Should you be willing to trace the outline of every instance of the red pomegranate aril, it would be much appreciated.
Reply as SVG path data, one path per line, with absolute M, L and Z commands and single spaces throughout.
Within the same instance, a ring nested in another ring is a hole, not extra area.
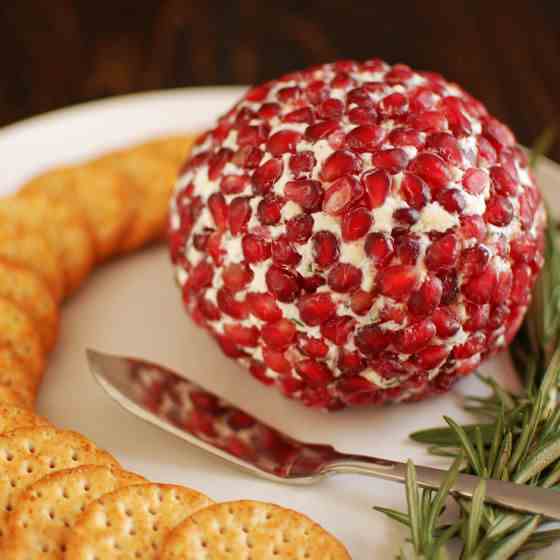
M 351 77 L 345 72 L 338 72 L 335 76 L 331 81 L 329 86 L 333 89 L 345 89 L 352 85 L 353 81 Z
M 269 137 L 267 144 L 267 150 L 274 156 L 280 156 L 285 153 L 294 153 L 296 150 L 296 146 L 301 138 L 301 134 L 292 130 L 282 130 Z
M 323 119 L 339 119 L 342 115 L 344 111 L 344 105 L 342 101 L 336 98 L 328 98 L 321 103 L 317 109 L 319 117 Z
M 278 373 L 285 374 L 290 373 L 291 369 L 291 365 L 288 359 L 284 355 L 283 351 L 277 351 L 266 346 L 262 348 L 263 359 L 267 367 Z
M 514 304 L 521 305 L 527 305 L 530 299 L 531 293 L 531 281 L 532 273 L 530 267 L 524 264 L 519 264 L 514 267 L 512 271 L 513 277 L 513 285 L 511 291 L 511 299 Z
M 288 303 L 294 300 L 298 295 L 300 291 L 300 286 L 298 277 L 293 273 L 277 266 L 272 265 L 268 270 L 265 277 L 268 289 L 274 294 L 279 301 Z
M 305 132 L 305 136 L 308 141 L 315 142 L 322 139 L 327 137 L 338 129 L 339 125 L 337 121 L 330 120 L 327 120 L 308 126 Z
M 326 283 L 325 278 L 320 274 L 315 274 L 311 276 L 303 277 L 303 286 L 304 290 L 308 293 L 315 293 L 319 287 Z
M 486 237 L 487 229 L 486 224 L 480 215 L 463 215 L 461 218 L 461 232 L 466 239 L 473 238 L 481 242 Z
M 375 124 L 377 119 L 377 114 L 374 109 L 370 109 L 361 107 L 353 107 L 347 114 L 349 121 L 354 124 L 361 125 L 366 125 Z
M 458 142 L 454 136 L 448 133 L 442 132 L 430 134 L 426 141 L 426 147 L 427 147 L 433 150 L 445 160 L 455 165 L 460 165 L 462 162 L 462 152 Z
M 289 266 L 294 266 L 298 264 L 302 258 L 288 238 L 284 235 L 279 237 L 272 242 L 272 259 L 277 264 Z
M 440 98 L 435 92 L 428 87 L 418 87 L 415 91 L 411 98 L 410 105 L 411 111 L 418 112 L 433 109 Z
M 359 153 L 370 152 L 374 152 L 379 144 L 383 140 L 384 132 L 381 127 L 373 125 L 363 125 L 355 128 L 346 135 L 346 145 L 352 150 Z
M 485 270 L 489 263 L 491 255 L 489 249 L 484 245 L 478 244 L 464 250 L 461 255 L 461 268 L 465 277 L 478 276 Z
M 448 212 L 453 213 L 461 213 L 464 209 L 466 205 L 466 201 L 465 198 L 458 188 L 446 188 L 439 191 L 436 198 L 437 202 Z
M 364 247 L 366 253 L 378 267 L 384 267 L 391 259 L 394 253 L 394 245 L 392 239 L 382 233 L 374 232 L 367 235 Z
M 491 143 L 487 139 L 482 136 L 477 138 L 478 156 L 477 166 L 481 167 L 485 167 L 493 165 L 497 162 L 497 153 L 495 149 Z
M 472 332 L 481 330 L 485 328 L 489 319 L 490 305 L 486 304 L 478 305 L 470 303 L 467 303 L 465 307 L 466 311 L 467 319 L 463 324 L 463 329 L 468 332 Z
M 406 96 L 400 93 L 392 93 L 392 94 L 385 96 L 380 102 L 378 106 L 379 113 L 387 117 L 391 116 L 395 116 L 402 115 L 407 110 L 408 100 Z
M 423 135 L 425 134 L 410 128 L 400 127 L 392 130 L 388 137 L 388 141 L 395 147 L 408 147 L 410 146 L 420 148 L 424 144 Z
M 356 289 L 360 286 L 362 278 L 362 271 L 350 264 L 346 263 L 339 263 L 334 266 L 331 269 L 328 276 L 328 283 L 331 289 L 337 292 L 343 293 L 350 292 Z
M 413 128 L 423 131 L 433 132 L 434 131 L 441 131 L 447 129 L 448 122 L 444 113 L 440 111 L 429 110 L 427 111 L 423 111 L 416 113 L 411 113 L 406 123 Z
M 332 380 L 333 375 L 329 368 L 324 363 L 316 361 L 312 359 L 305 359 L 296 363 L 295 366 L 299 374 L 305 382 L 312 386 L 323 386 Z
M 363 356 L 360 352 L 352 352 L 342 349 L 341 348 L 337 363 L 338 368 L 343 372 L 345 377 L 338 380 L 337 389 L 340 389 L 341 385 L 346 386 L 348 391 L 350 394 L 350 385 L 347 386 L 345 382 L 351 379 L 367 367 L 367 363 Z M 357 382 L 353 384 L 354 389 L 354 393 L 363 392 L 367 391 L 372 392 L 375 390 L 373 385 L 363 377 L 359 377 L 366 383 L 360 386 Z
M 336 311 L 336 307 L 329 294 L 323 293 L 305 295 L 301 297 L 298 303 L 298 309 L 302 321 L 311 326 L 317 326 L 324 322 L 334 315 Z
M 366 109 L 374 107 L 375 103 L 370 95 L 368 91 L 365 87 L 357 87 L 348 92 L 347 97 L 347 103 L 349 106 L 354 105 Z
M 497 150 L 509 147 L 513 147 L 515 143 L 515 139 L 513 134 L 507 126 L 492 117 L 487 117 L 483 127 L 484 136 L 490 141 Z
M 293 174 L 297 177 L 300 175 L 310 173 L 316 164 L 316 160 L 313 152 L 309 151 L 304 151 L 291 155 L 289 162 L 289 167 Z
M 312 110 L 306 106 L 302 108 L 298 109 L 288 113 L 282 117 L 282 122 L 293 123 L 305 123 L 310 124 L 314 122 L 315 118 Z
M 452 271 L 439 271 L 438 276 L 442 282 L 443 286 L 442 299 L 441 301 L 443 305 L 450 305 L 454 303 L 457 299 L 459 291 L 458 279 L 456 271 L 450 270 Z
M 446 163 L 442 158 L 434 154 L 424 152 L 419 154 L 416 158 L 412 160 L 408 167 L 408 170 L 418 175 L 427 182 L 432 189 L 436 191 L 447 185 L 451 180 L 451 175 Z
M 401 224 L 412 225 L 418 221 L 420 217 L 419 212 L 413 208 L 398 208 L 393 213 L 393 219 Z
M 432 243 L 427 250 L 425 259 L 427 267 L 432 270 L 441 270 L 453 268 L 456 264 L 459 254 L 459 243 L 456 235 L 452 233 L 448 233 L 432 242 Z
M 361 189 L 356 179 L 351 176 L 343 176 L 332 183 L 325 193 L 323 201 L 323 209 L 327 214 L 336 216 L 342 214 L 350 205 L 361 197 Z
M 210 157 L 208 164 L 208 178 L 211 182 L 215 180 L 220 176 L 225 166 L 232 158 L 233 154 L 232 150 L 225 148 L 221 148 L 217 153 Z
M 222 178 L 220 185 L 221 192 L 227 195 L 236 194 L 243 192 L 249 183 L 249 179 L 243 175 L 227 175 Z
M 279 101 L 283 103 L 287 103 L 292 102 L 298 99 L 302 94 L 302 89 L 298 86 L 288 86 L 277 91 L 276 95 L 277 95 Z
M 439 338 L 448 338 L 456 334 L 460 328 L 460 324 L 457 318 L 450 308 L 440 307 L 434 311 L 431 318 L 436 327 L 436 331 Z
M 284 202 L 281 198 L 273 195 L 268 195 L 260 201 L 257 210 L 257 214 L 260 221 L 263 225 L 275 225 L 281 220 L 281 212 Z
M 289 181 L 284 188 L 284 196 L 288 199 L 300 205 L 306 212 L 314 212 L 320 210 L 323 199 L 324 192 L 319 181 L 304 179 L 298 179 L 293 181 Z
M 221 266 L 225 252 L 221 245 L 222 233 L 220 232 L 214 232 L 209 236 L 208 241 L 206 246 L 206 250 L 208 254 L 213 259 L 215 266 Z
M 464 103 L 457 97 L 449 96 L 442 99 L 440 104 L 443 111 L 447 118 L 449 127 L 454 134 L 461 137 L 468 136 L 472 133 L 472 127 L 469 120 L 464 114 L 465 108 Z
M 466 298 L 474 303 L 481 304 L 489 302 L 495 287 L 496 279 L 496 271 L 492 266 L 488 266 L 482 274 L 473 277 L 463 284 L 462 291 Z
M 421 210 L 426 205 L 430 198 L 430 191 L 426 184 L 419 176 L 409 173 L 404 173 L 400 185 L 400 191 L 401 195 L 407 203 L 408 205 L 417 210 Z
M 352 293 L 350 302 L 351 308 L 354 313 L 358 315 L 365 315 L 372 307 L 375 296 L 373 293 L 361 290 L 357 290 Z
M 457 359 L 464 359 L 469 358 L 480 352 L 484 350 L 486 339 L 485 333 L 474 333 L 468 338 L 466 342 L 461 345 L 455 346 L 452 353 L 453 357 Z
M 495 191 L 502 195 L 508 196 L 516 193 L 519 184 L 516 181 L 504 167 L 499 166 L 495 166 L 490 169 L 490 175 Z
M 496 226 L 501 227 L 507 226 L 513 218 L 513 206 L 509 198 L 501 196 L 495 195 L 488 200 L 484 217 L 487 221 Z
M 246 319 L 248 315 L 248 310 L 246 305 L 244 302 L 238 301 L 234 298 L 234 294 L 223 288 L 218 291 L 217 296 L 218 307 L 219 307 L 221 311 L 234 318 L 241 320 Z
M 265 120 L 269 120 L 279 115 L 281 111 L 281 107 L 278 103 L 272 102 L 268 102 L 270 103 L 265 103 L 261 106 L 257 112 L 258 116 Z
M 316 338 L 310 337 L 306 335 L 300 335 L 298 338 L 298 348 L 305 354 L 310 357 L 323 358 L 327 356 L 329 348 L 327 344 L 323 340 Z
M 266 141 L 271 128 L 265 124 L 263 125 L 253 126 L 249 125 L 245 125 L 239 128 L 237 138 L 238 145 L 242 147 L 247 146 L 257 146 Z
M 235 153 L 232 159 L 232 163 L 240 168 L 249 169 L 253 169 L 257 168 L 264 155 L 263 151 L 255 147 L 250 146 L 246 146 L 238 149 Z
M 295 395 L 301 392 L 305 386 L 304 382 L 300 380 L 293 377 L 283 377 L 280 381 L 281 389 L 285 395 L 289 398 L 295 398 Z
M 207 320 L 212 321 L 216 321 L 221 318 L 221 314 L 218 308 L 211 302 L 207 298 L 201 297 L 198 302 L 198 307 L 201 312 Z
M 214 272 L 214 268 L 209 262 L 205 261 L 201 261 L 195 266 L 190 274 L 188 279 L 189 287 L 195 291 L 198 291 L 205 287 L 211 285 L 213 277 Z
M 420 243 L 417 236 L 405 234 L 406 235 L 399 235 L 396 239 L 396 254 L 402 264 L 414 265 L 417 261 L 420 251 Z
M 322 268 L 327 268 L 337 261 L 339 256 L 339 246 L 338 241 L 335 235 L 328 231 L 319 231 L 313 235 L 313 251 L 315 263 Z
M 399 351 L 406 354 L 412 354 L 417 352 L 426 347 L 436 334 L 436 328 L 433 322 L 429 319 L 425 319 L 411 325 L 407 328 L 399 332 L 394 342 Z
M 376 325 L 368 325 L 358 330 L 355 337 L 355 343 L 360 352 L 369 357 L 376 357 L 382 352 L 386 350 L 388 346 L 392 343 L 393 337 L 392 331 L 382 329 Z
M 232 292 L 236 292 L 241 290 L 253 279 L 253 272 L 247 264 L 243 263 L 232 263 L 223 269 L 222 273 L 222 277 L 225 287 Z
M 216 227 L 221 231 L 225 230 L 227 225 L 228 211 L 226 202 L 223 194 L 219 193 L 213 193 L 208 200 L 208 206 Z
M 228 215 L 228 223 L 230 231 L 234 236 L 242 232 L 245 228 L 251 216 L 251 209 L 248 197 L 236 197 L 230 203 Z
M 247 327 L 237 324 L 226 324 L 224 326 L 224 332 L 236 345 L 243 346 L 253 347 L 257 345 L 259 337 L 259 330 L 255 327 Z
M 468 193 L 475 195 L 477 195 L 483 192 L 490 184 L 490 179 L 488 173 L 480 169 L 472 168 L 467 170 L 463 176 L 462 181 L 463 186 Z
M 269 258 L 271 253 L 271 246 L 270 242 L 262 238 L 252 234 L 248 234 L 243 237 L 242 244 L 243 253 L 248 262 L 252 263 L 265 260 Z
M 417 271 L 414 266 L 406 265 L 394 265 L 380 271 L 377 277 L 377 282 L 379 289 L 383 295 L 387 296 L 399 301 L 407 299 L 417 283 Z
M 442 364 L 446 360 L 449 353 L 449 350 L 443 346 L 429 346 L 417 354 L 417 364 L 425 370 L 430 370 L 435 368 Z
M 314 220 L 309 214 L 301 214 L 289 219 L 286 223 L 286 237 L 289 241 L 297 243 L 305 243 L 312 236 Z
M 246 297 L 246 302 L 251 313 L 258 318 L 267 322 L 273 322 L 282 318 L 282 313 L 280 309 L 277 305 L 273 296 L 266 293 L 248 293 Z
M 354 329 L 356 322 L 351 316 L 343 316 L 341 317 L 334 317 L 321 324 L 321 334 L 327 339 L 339 346 L 343 346 L 346 342 L 350 334 Z
M 420 288 L 412 293 L 408 301 L 408 309 L 414 314 L 418 316 L 426 316 L 432 314 L 439 304 L 440 304 L 443 290 L 441 279 L 432 276 L 427 278 L 423 283 Z
M 382 170 L 377 171 L 367 172 L 362 176 L 361 181 L 364 187 L 369 208 L 374 209 L 383 205 L 389 192 L 391 184 L 391 178 L 387 172 Z
M 258 102 L 264 100 L 267 96 L 269 92 L 270 88 L 268 85 L 257 86 L 252 88 L 246 95 L 246 99 L 249 101 Z
M 531 238 L 529 234 L 523 234 L 510 242 L 511 257 L 516 261 L 527 263 L 531 262 L 538 251 L 536 240 Z
M 513 283 L 513 275 L 511 270 L 503 270 L 497 273 L 497 278 L 496 283 L 492 297 L 492 303 L 497 305 L 509 300 L 511 294 Z
M 257 194 L 263 195 L 267 193 L 281 176 L 283 172 L 283 164 L 281 159 L 272 158 L 257 168 L 253 174 L 252 179 L 253 191 Z
M 275 350 L 285 350 L 295 339 L 297 331 L 292 321 L 285 319 L 281 319 L 273 323 L 268 323 L 262 327 L 261 335 L 266 345 Z
M 323 164 L 320 174 L 321 179 L 325 181 L 333 181 L 345 175 L 357 173 L 359 171 L 361 163 L 355 155 L 348 151 L 339 150 L 334 152 L 327 158 Z
M 200 233 L 202 234 L 197 234 L 193 236 L 193 245 L 197 250 L 201 252 L 205 252 L 207 247 L 209 237 L 209 233 Z
M 409 159 L 408 154 L 402 148 L 389 148 L 391 149 L 380 150 L 372 155 L 372 162 L 375 167 L 385 170 L 391 174 L 395 174 L 402 170 L 407 166 Z
M 362 207 L 358 207 L 345 213 L 342 219 L 341 228 L 342 236 L 345 241 L 354 241 L 366 235 L 373 221 L 370 213 L 368 209 Z

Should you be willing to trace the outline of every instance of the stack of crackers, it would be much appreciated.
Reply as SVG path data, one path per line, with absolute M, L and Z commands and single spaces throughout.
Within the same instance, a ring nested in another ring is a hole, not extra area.
M 100 560 L 111 559 L 214 560 L 309 559 L 334 560 L 350 558 L 346 550 L 336 539 L 304 515 L 275 505 L 252 501 L 217 503 L 194 489 L 174 485 L 153 483 L 123 469 L 115 458 L 78 433 L 59 429 L 33 411 L 35 397 L 44 373 L 47 356 L 57 341 L 60 304 L 80 287 L 94 266 L 116 256 L 126 254 L 164 237 L 168 205 L 178 171 L 195 138 L 188 134 L 158 139 L 111 153 L 79 165 L 56 168 L 32 179 L 14 196 L 0 199 L 0 559 L 5 560 Z

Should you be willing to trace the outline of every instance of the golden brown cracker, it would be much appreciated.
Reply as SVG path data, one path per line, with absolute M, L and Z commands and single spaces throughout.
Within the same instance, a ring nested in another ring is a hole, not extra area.
M 17 356 L 9 345 L 2 345 L 0 348 L 0 389 L 2 387 L 15 392 L 21 397 L 27 406 L 31 407 L 34 405 L 37 389 L 39 384 L 40 378 L 31 373 Z
M 306 516 L 273 504 L 253 501 L 237 501 L 216 504 L 193 514 L 171 532 L 167 538 L 160 556 L 160 560 L 189 560 L 193 559 L 232 560 L 276 560 L 281 558 L 317 560 L 350 560 L 350 556 L 343 545 L 334 537 Z
M 50 351 L 54 346 L 58 337 L 59 319 L 59 312 L 57 304 L 49 288 L 35 273 L 24 267 L 6 261 L 0 257 L 0 297 L 5 297 L 27 312 L 33 321 L 40 336 L 45 351 Z
M 86 165 L 62 167 L 51 170 L 37 176 L 24 185 L 19 194 L 25 195 L 42 193 L 56 199 L 73 200 L 83 211 L 94 239 L 98 260 L 104 260 L 112 256 L 132 217 L 129 201 L 129 193 L 126 177 L 119 173 L 109 169 L 96 168 Z
M 0 550 L 0 556 L 4 555 L 11 560 L 63 560 L 69 535 L 77 519 L 89 504 L 103 495 L 124 487 L 145 482 L 144 477 L 115 468 L 104 466 L 85 465 L 77 468 L 66 469 L 44 477 L 27 488 L 20 496 L 10 516 L 5 543 L 5 550 Z
M 40 379 L 43 373 L 45 365 L 45 359 L 44 352 L 40 336 L 32 319 L 22 308 L 8 299 L 0 296 L 0 345 L 6 345 L 10 347 L 14 353 L 21 361 L 34 379 Z
M 16 406 L 22 408 L 29 409 L 33 408 L 33 396 L 27 397 L 22 393 L 11 387 L 4 385 L 0 384 L 0 404 L 5 405 Z
M 19 497 L 25 489 L 45 476 L 62 469 L 77 467 L 86 464 L 109 465 L 118 466 L 117 461 L 108 453 L 98 448 L 83 436 L 74 432 L 61 430 L 51 427 L 42 426 L 31 428 L 20 428 L 0 436 L 0 548 L 7 532 L 9 516 L 16 506 Z
M 134 148 L 137 152 L 141 152 L 151 156 L 154 156 L 168 160 L 174 163 L 177 169 L 185 162 L 195 141 L 199 134 L 195 133 L 186 134 L 168 135 L 149 140 L 139 145 Z
M 91 270 L 95 259 L 94 246 L 84 215 L 78 205 L 65 201 L 53 199 L 41 194 L 25 197 L 8 197 L 0 199 L 0 222 L 4 221 L 16 224 L 32 231 L 37 231 L 44 234 L 50 244 L 57 252 L 63 266 L 65 277 L 65 294 L 69 295 L 78 288 Z
M 55 251 L 42 234 L 38 232 L 26 231 L 21 228 L 17 231 L 3 232 L 0 225 L 0 258 L 28 268 L 41 277 L 48 285 L 57 303 L 61 303 L 64 292 L 64 271 Z
M 192 513 L 211 504 L 211 500 L 204 495 L 194 490 L 179 486 L 152 483 L 132 486 L 107 494 L 89 505 L 77 521 L 67 544 L 65 560 L 88 560 L 92 558 L 99 560 L 119 558 L 157 559 L 160 547 L 167 533 Z
M 19 428 L 41 426 L 49 426 L 50 424 L 48 420 L 36 414 L 29 409 L 3 404 L 0 407 L 0 434 L 12 431 Z

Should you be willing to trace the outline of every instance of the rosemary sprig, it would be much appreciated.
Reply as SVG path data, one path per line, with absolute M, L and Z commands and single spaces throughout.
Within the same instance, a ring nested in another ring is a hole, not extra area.
M 560 529 L 546 529 L 547 520 L 536 514 L 520 514 L 485 503 L 485 479 L 496 479 L 560 490 L 560 407 L 558 403 L 558 388 L 560 376 L 560 244 L 557 223 L 549 212 L 545 238 L 545 263 L 534 290 L 532 302 L 520 331 L 509 348 L 513 363 L 524 384 L 523 389 L 518 395 L 506 390 L 493 379 L 477 375 L 490 390 L 488 397 L 466 397 L 464 408 L 479 419 L 478 423 L 462 426 L 445 416 L 448 426 L 419 431 L 410 436 L 414 441 L 428 445 L 431 453 L 455 458 L 443 487 L 439 491 L 419 490 L 412 462 L 408 466 L 406 487 L 408 513 L 380 508 L 376 509 L 408 527 L 412 536 L 400 553 L 399 558 L 409 560 L 443 560 L 447 558 L 446 544 L 454 537 L 459 537 L 463 545 L 461 560 L 503 560 L 544 548 L 560 539 Z M 479 475 L 482 480 L 471 500 L 452 496 L 458 506 L 458 516 L 453 523 L 444 526 L 438 523 L 451 487 L 459 472 Z M 548 130 L 537 141 L 529 161 L 533 166 L 552 143 L 556 131 Z

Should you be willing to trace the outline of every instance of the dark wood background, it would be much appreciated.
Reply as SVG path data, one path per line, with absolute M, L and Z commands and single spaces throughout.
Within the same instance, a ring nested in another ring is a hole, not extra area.
M 370 0 L 364 1 L 242 0 L 236 1 L 140 0 L 3 0 L 0 4 L 0 126 L 31 115 L 91 99 L 132 92 L 183 86 L 258 82 L 299 67 L 339 58 L 364 58 L 377 56 L 392 62 L 405 62 L 416 68 L 433 69 L 462 84 L 515 130 L 521 142 L 528 144 L 549 124 L 560 121 L 560 0 L 446 0 Z M 560 141 L 556 142 L 550 155 L 560 162 Z

